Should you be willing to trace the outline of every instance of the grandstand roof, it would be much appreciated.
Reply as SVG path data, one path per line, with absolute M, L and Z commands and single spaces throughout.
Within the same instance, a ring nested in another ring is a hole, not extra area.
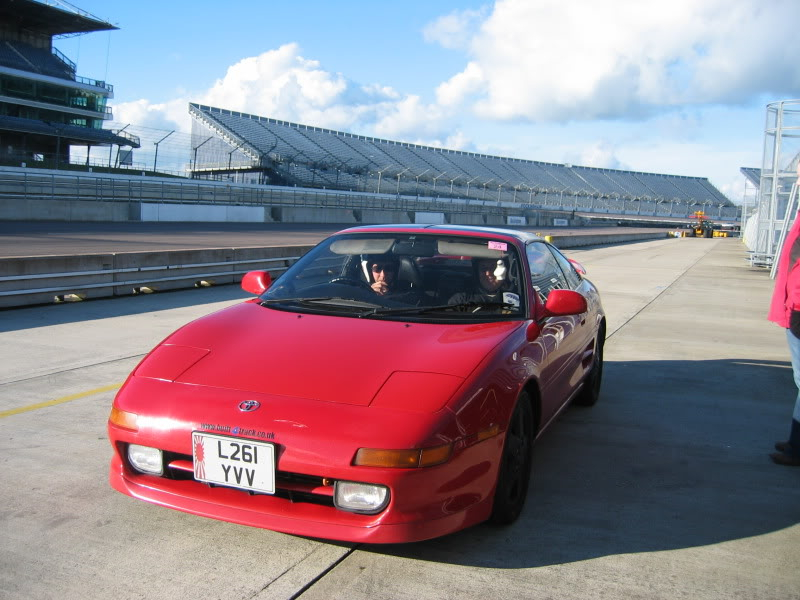
M 761 169 L 757 168 L 747 167 L 741 167 L 740 172 L 752 183 L 757 187 L 760 187 L 761 173 Z
M 51 36 L 70 34 L 78 34 L 98 31 L 119 29 L 117 27 L 68 4 L 51 0 L 46 3 L 30 0 L 0 0 L 0 20 L 8 27 Z
M 230 146 L 248 155 L 254 163 L 262 164 L 265 157 L 278 165 L 288 165 L 283 174 L 295 178 L 295 183 L 320 187 L 339 187 L 349 183 L 343 174 L 384 173 L 384 178 L 397 178 L 397 189 L 400 189 L 400 175 L 419 181 L 439 181 L 439 191 L 445 183 L 455 195 L 454 186 L 464 189 L 491 186 L 499 195 L 501 190 L 528 190 L 623 199 L 680 200 L 703 202 L 732 206 L 731 202 L 705 178 L 569 165 L 488 155 L 375 138 L 299 124 L 191 103 L 189 109 L 193 118 L 215 133 Z

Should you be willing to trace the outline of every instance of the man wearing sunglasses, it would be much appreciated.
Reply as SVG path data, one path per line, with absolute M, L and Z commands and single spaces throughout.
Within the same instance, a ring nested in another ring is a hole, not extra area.
M 370 286 L 374 292 L 382 296 L 386 295 L 394 291 L 397 276 L 398 266 L 396 262 L 390 260 L 380 259 L 377 259 L 368 261 L 371 282 Z

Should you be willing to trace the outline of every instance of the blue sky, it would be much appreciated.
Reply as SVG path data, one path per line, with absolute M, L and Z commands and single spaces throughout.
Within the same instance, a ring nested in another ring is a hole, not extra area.
M 118 26 L 119 30 L 56 40 L 55 45 L 78 65 L 78 75 L 110 81 L 115 87 L 114 122 L 189 132 L 188 102 L 192 101 L 254 114 L 367 135 L 527 159 L 706 177 L 733 200 L 740 199 L 744 185 L 739 166 L 761 166 L 766 103 L 800 97 L 800 62 L 795 41 L 800 5 L 796 0 L 672 0 L 669 4 L 637 0 L 499 0 L 495 2 L 407 0 L 403 2 L 325 1 L 265 2 L 184 0 L 123 2 L 76 0 L 73 5 Z

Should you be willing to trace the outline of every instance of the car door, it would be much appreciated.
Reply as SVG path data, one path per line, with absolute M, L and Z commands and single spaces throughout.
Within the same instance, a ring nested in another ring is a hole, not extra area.
M 540 387 L 542 394 L 542 405 L 541 424 L 546 425 L 573 393 L 577 384 L 572 381 L 576 372 L 580 367 L 580 355 L 582 348 L 582 336 L 579 332 L 585 327 L 585 314 L 568 316 L 547 316 L 539 320 L 540 336 L 530 345 L 527 351 L 537 356 L 531 359 L 540 361 Z M 573 289 L 581 280 L 574 271 L 570 274 L 575 277 L 568 277 L 559 262 L 560 253 L 552 250 L 548 243 L 538 242 L 530 242 L 525 248 L 532 285 L 542 304 L 545 303 L 550 292 L 555 289 Z
M 572 334 L 574 338 L 576 349 L 575 359 L 568 380 L 572 392 L 576 391 L 587 370 L 591 365 L 590 359 L 593 354 L 596 334 L 595 318 L 597 309 L 596 296 L 589 291 L 593 286 L 581 277 L 567 258 L 552 246 L 548 246 L 555 257 L 567 281 L 568 288 L 578 291 L 587 298 L 588 312 L 575 317 L 575 326 Z

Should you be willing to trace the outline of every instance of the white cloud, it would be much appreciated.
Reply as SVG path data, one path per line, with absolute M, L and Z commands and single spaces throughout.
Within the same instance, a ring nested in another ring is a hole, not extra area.
M 598 141 L 590 145 L 582 147 L 568 149 L 565 153 L 564 158 L 565 162 L 577 165 L 613 169 L 630 169 L 616 155 L 617 149 L 610 143 L 606 141 Z
M 474 35 L 477 28 L 486 16 L 486 9 L 472 10 L 455 11 L 447 15 L 438 18 L 423 29 L 424 41 L 437 43 L 446 48 L 453 49 L 459 49 L 466 48 L 470 40 Z
M 179 98 L 163 103 L 152 103 L 144 99 L 116 104 L 113 109 L 115 123 L 130 124 L 158 129 L 188 131 L 191 127 L 187 99 Z
M 155 128 L 189 131 L 192 122 L 188 114 L 188 102 L 195 102 L 236 111 L 318 126 L 395 139 L 435 138 L 442 133 L 440 124 L 444 113 L 438 106 L 424 104 L 419 96 L 402 94 L 388 86 L 379 84 L 356 85 L 341 74 L 327 71 L 316 61 L 301 57 L 298 44 L 287 44 L 257 56 L 245 58 L 228 68 L 226 73 L 208 89 L 163 103 L 154 104 L 145 99 L 115 105 L 115 120 Z
M 319 62 L 303 58 L 299 53 L 299 47 L 295 44 L 287 44 L 275 50 L 269 51 L 255 57 L 248 57 L 229 67 L 224 77 L 220 79 L 198 100 L 202 103 L 232 110 L 290 120 L 302 120 L 306 113 L 318 113 L 331 105 L 348 88 L 348 81 L 340 74 L 334 74 L 321 69 Z
M 800 4 L 794 0 L 773 0 L 765 4 L 759 0 L 678 0 L 657 4 L 632 0 L 565 3 L 561 0 L 498 0 L 493 12 L 469 43 L 469 61 L 464 70 L 439 86 L 439 100 L 447 104 L 471 101 L 477 114 L 487 119 L 572 120 L 644 117 L 685 104 L 739 104 L 766 93 L 793 95 L 800 91 L 800 62 L 791 48 L 800 14 Z M 439 43 L 449 43 L 443 35 Z
M 458 104 L 466 97 L 481 90 L 482 86 L 485 81 L 485 77 L 482 69 L 478 63 L 474 62 L 470 62 L 462 72 L 456 75 L 439 85 L 436 91 L 437 101 L 443 106 L 453 106 Z
M 426 137 L 431 137 L 439 134 L 442 121 L 444 117 L 441 109 L 434 105 L 425 105 L 417 95 L 410 95 L 400 101 L 382 104 L 376 112 L 377 120 L 372 128 L 376 136 L 391 139 L 408 139 L 415 136 Z

